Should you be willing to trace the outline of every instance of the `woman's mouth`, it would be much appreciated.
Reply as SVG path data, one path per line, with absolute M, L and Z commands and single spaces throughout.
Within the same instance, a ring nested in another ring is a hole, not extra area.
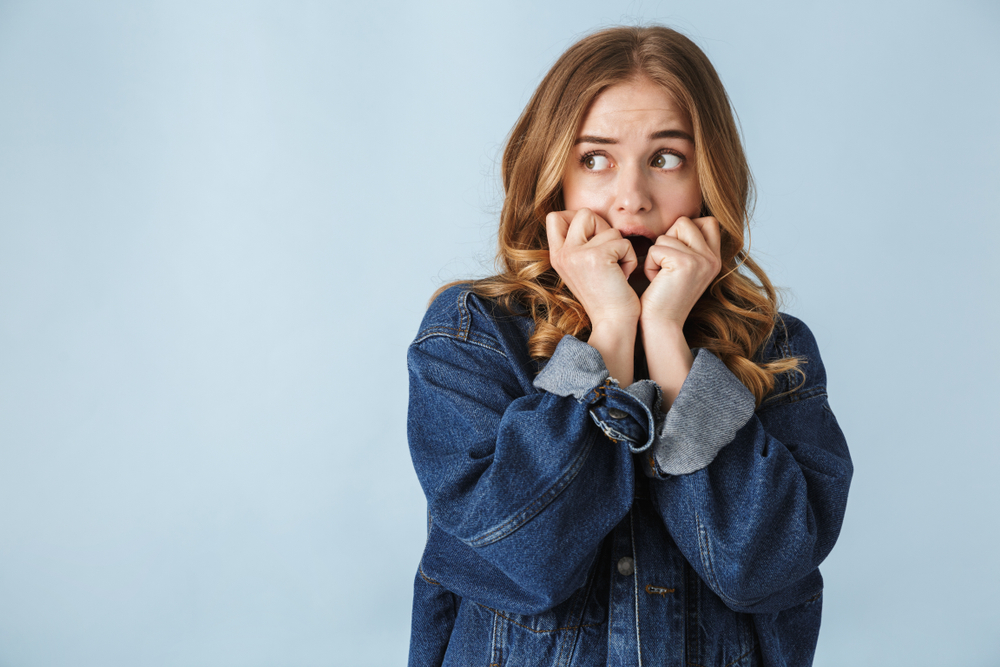
M 653 245 L 653 241 L 646 237 L 636 235 L 634 236 L 626 236 L 627 240 L 631 243 L 636 255 L 640 267 L 640 269 L 644 262 L 649 249 Z

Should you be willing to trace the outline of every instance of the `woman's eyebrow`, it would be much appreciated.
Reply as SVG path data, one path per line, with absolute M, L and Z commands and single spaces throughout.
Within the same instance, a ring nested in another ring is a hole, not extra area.
M 649 137 L 650 140 L 665 138 L 677 138 L 687 140 L 693 144 L 694 142 L 693 137 L 687 133 L 681 130 L 662 130 L 652 133 Z
M 653 140 L 667 138 L 676 138 L 685 140 L 693 144 L 695 139 L 689 134 L 681 130 L 671 129 L 673 130 L 660 130 L 649 135 L 649 140 Z M 618 140 L 613 138 L 601 137 L 593 135 L 584 135 L 579 137 L 575 140 L 574 145 L 578 145 L 582 143 L 605 144 L 619 144 Z
M 617 139 L 601 137 L 590 135 L 585 135 L 577 138 L 573 144 L 576 145 L 583 143 L 608 144 L 615 144 L 619 143 Z

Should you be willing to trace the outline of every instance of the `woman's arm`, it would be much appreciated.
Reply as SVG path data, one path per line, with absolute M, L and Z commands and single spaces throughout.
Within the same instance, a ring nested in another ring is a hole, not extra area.
M 701 349 L 674 405 L 658 429 L 657 440 L 646 456 L 655 505 L 673 539 L 705 583 L 736 611 L 759 613 L 778 611 L 800 603 L 817 592 L 805 583 L 834 546 L 842 524 L 853 469 L 846 442 L 827 401 L 825 373 L 814 338 L 804 323 L 787 316 L 775 335 L 784 338 L 775 350 L 804 359 L 805 382 L 767 402 L 754 413 L 754 397 L 716 357 Z
M 643 270 L 649 283 L 642 295 L 640 326 L 649 375 L 661 388 L 663 395 L 662 410 L 669 411 L 695 361 L 683 333 L 683 326 L 694 305 L 719 273 L 721 266 L 720 253 L 721 235 L 718 222 L 712 217 L 694 218 L 681 217 L 656 242 L 648 251 Z
M 546 230 L 551 265 L 585 309 L 592 327 L 588 343 L 599 351 L 610 374 L 625 388 L 633 382 L 635 341 L 641 308 L 639 298 L 626 280 L 637 267 L 637 258 L 631 243 L 601 217 L 588 209 L 576 211 L 553 211 L 546 216 Z
M 640 400 L 611 382 L 596 350 L 568 336 L 539 376 L 515 358 L 514 349 L 525 341 L 515 341 L 467 295 L 473 306 L 461 314 L 432 313 L 409 352 L 410 390 L 408 437 L 415 467 L 428 501 L 431 533 L 423 565 L 429 578 L 439 581 L 458 594 L 522 613 L 538 613 L 565 599 L 582 584 L 601 540 L 625 516 L 632 503 L 634 474 L 631 453 L 650 446 L 653 423 L 651 392 Z M 618 442 L 609 441 L 597 425 L 613 423 L 605 428 Z

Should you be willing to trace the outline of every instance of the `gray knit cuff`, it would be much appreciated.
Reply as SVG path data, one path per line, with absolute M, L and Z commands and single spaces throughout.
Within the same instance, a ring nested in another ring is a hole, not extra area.
M 647 452 L 654 442 L 657 408 L 662 400 L 660 389 L 654 382 L 647 380 L 634 383 L 623 389 L 610 377 L 600 353 L 594 348 L 571 336 L 564 336 L 553 355 L 533 383 L 535 387 L 559 396 L 572 397 L 588 406 L 590 417 L 611 441 L 618 443 L 624 442 L 633 453 Z
M 597 386 L 602 384 L 610 376 L 599 350 L 571 336 L 564 336 L 546 365 L 533 382 L 535 387 L 560 396 L 573 396 L 578 400 L 582 400 Z
M 651 451 L 659 473 L 674 475 L 688 474 L 706 467 L 752 417 L 755 407 L 755 397 L 726 366 L 720 359 L 706 349 L 697 349 L 693 365 L 676 399 L 660 425 Z

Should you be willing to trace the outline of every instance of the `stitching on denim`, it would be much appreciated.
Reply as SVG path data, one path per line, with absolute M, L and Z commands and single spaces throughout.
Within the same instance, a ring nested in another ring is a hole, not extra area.
M 606 397 L 606 389 L 604 384 L 600 384 L 595 387 L 586 395 L 588 404 L 596 403 L 601 399 Z M 594 397 L 591 399 L 590 397 L 591 393 Z
M 486 546 L 502 539 L 515 531 L 540 512 L 558 496 L 572 481 L 582 468 L 594 445 L 596 438 L 591 437 L 571 464 L 567 471 L 533 502 L 503 523 L 480 535 L 462 541 L 470 546 L 475 547 Z
M 820 591 L 820 592 L 806 600 L 805 603 L 813 602 L 814 601 L 818 599 L 822 596 L 822 591 Z
M 417 345 L 432 337 L 445 337 L 486 348 L 499 354 L 507 359 L 506 353 L 496 345 L 496 341 L 491 337 L 484 335 L 462 336 L 461 331 L 455 328 L 441 326 L 439 327 L 430 327 L 421 331 L 419 337 L 414 341 L 414 345 Z
M 435 336 L 446 336 L 455 338 L 459 338 L 456 334 L 459 330 L 453 327 L 442 326 L 429 327 L 418 332 L 418 336 L 414 341 L 414 345 L 421 343 L 426 339 Z
M 655 595 L 659 595 L 665 598 L 666 594 L 675 592 L 675 588 L 669 588 L 658 586 L 651 584 L 646 584 L 645 590 L 648 594 Z
M 469 293 L 468 291 L 460 291 L 457 298 L 457 305 L 459 313 L 459 329 L 460 327 L 462 337 L 467 337 L 468 332 L 469 318 L 466 303 L 466 299 Z
M 478 336 L 477 338 L 466 338 L 464 342 L 486 348 L 499 354 L 505 358 L 507 358 L 506 353 L 501 349 L 497 347 L 494 347 L 485 342 L 478 340 Z
M 647 462 L 649 466 L 650 471 L 655 475 L 657 471 L 656 468 L 655 460 L 654 456 L 650 454 L 647 458 Z
M 701 553 L 702 561 L 709 579 L 705 581 L 728 606 L 747 606 L 747 604 L 743 601 L 732 598 L 723 592 L 717 576 L 714 570 L 714 566 L 712 562 L 711 549 L 707 531 L 701 521 L 698 513 L 696 512 L 695 516 L 698 528 L 699 536 L 699 550 Z M 704 550 L 702 550 L 702 537 L 704 537 Z
M 491 644 L 490 667 L 499 667 L 500 664 L 496 656 L 496 648 L 498 613 L 494 612 L 494 615 L 492 627 Z
M 698 533 L 699 553 L 709 581 L 706 582 L 714 589 L 718 590 L 719 586 L 714 571 L 709 550 L 708 538 L 707 531 L 701 521 L 700 516 L 696 511 L 695 516 Z
M 498 665 L 504 663 L 504 656 L 506 652 L 506 627 L 503 621 L 498 621 L 498 630 L 499 638 L 498 653 L 495 659 Z
M 638 590 L 639 566 L 637 558 L 637 551 L 635 541 L 633 512 L 629 511 L 629 523 L 631 542 L 631 547 L 633 562 L 633 576 L 635 624 L 637 644 L 636 646 L 637 650 L 638 666 L 642 667 L 641 646 L 641 635 L 639 619 L 639 601 Z
M 607 424 L 591 411 L 590 412 L 593 421 L 600 427 L 602 431 L 610 440 L 616 444 L 621 441 L 626 441 L 630 443 L 630 447 L 633 441 L 629 436 L 607 425 Z
M 494 613 L 508 622 L 537 634 L 548 634 L 554 632 L 577 629 L 587 627 L 595 627 L 600 625 L 600 623 L 585 624 L 581 623 L 574 625 L 563 627 L 555 628 L 551 630 L 537 630 L 521 623 L 508 616 L 503 612 L 490 607 L 481 603 L 476 604 Z
M 440 582 L 428 576 L 422 569 L 422 564 L 418 566 L 418 572 L 423 579 L 428 583 L 432 585 L 441 586 Z

